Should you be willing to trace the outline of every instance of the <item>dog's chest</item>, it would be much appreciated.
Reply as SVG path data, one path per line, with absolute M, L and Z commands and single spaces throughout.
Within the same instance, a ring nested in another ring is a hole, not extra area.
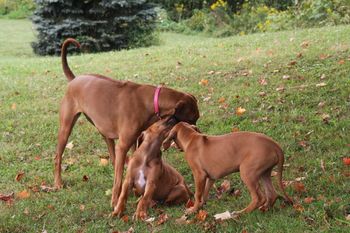
M 146 178 L 143 170 L 141 168 L 138 172 L 138 177 L 136 181 L 137 185 L 142 189 L 144 189 L 146 184 Z

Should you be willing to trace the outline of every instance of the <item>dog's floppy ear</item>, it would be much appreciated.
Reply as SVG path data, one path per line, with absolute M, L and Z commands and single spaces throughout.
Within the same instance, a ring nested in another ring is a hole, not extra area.
M 168 149 L 170 147 L 172 140 L 176 137 L 177 131 L 175 126 L 169 133 L 169 134 L 165 140 L 163 142 L 163 147 L 164 151 Z
M 139 148 L 142 143 L 144 139 L 144 133 L 143 131 L 137 139 L 136 144 L 136 149 Z

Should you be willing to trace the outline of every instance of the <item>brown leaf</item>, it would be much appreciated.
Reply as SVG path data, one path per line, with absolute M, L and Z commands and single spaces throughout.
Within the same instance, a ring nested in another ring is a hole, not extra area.
M 308 142 L 303 140 L 298 143 L 301 147 L 305 148 L 308 147 Z
M 189 199 L 186 204 L 186 206 L 185 204 L 186 209 L 190 208 L 194 206 L 194 202 L 190 199 Z
M 161 214 L 158 218 L 157 225 L 160 225 L 166 222 L 169 218 L 167 214 L 165 213 Z
M 299 52 L 296 57 L 299 58 L 300 58 L 304 55 L 300 52 Z
M 319 57 L 320 60 L 323 60 L 328 58 L 331 56 L 328 54 L 320 54 Z
M 330 115 L 325 113 L 324 114 L 323 113 L 321 117 L 323 122 L 327 124 L 328 124 L 330 119 Z
M 35 155 L 34 160 L 38 161 L 42 159 L 41 158 L 40 156 L 36 156 Z
M 323 172 L 326 172 L 325 168 L 325 164 L 323 159 L 321 159 L 320 164 L 321 168 Z
M 292 66 L 296 65 L 297 62 L 295 60 L 291 60 L 293 61 L 290 61 L 288 65 Z
M 226 101 L 225 97 L 220 97 L 218 101 L 220 103 L 224 103 Z
M 294 190 L 299 193 L 305 192 L 306 191 L 305 186 L 302 182 L 295 182 L 293 186 Z
M 237 127 L 233 127 L 231 131 L 232 132 L 239 132 L 241 130 Z
M 345 60 L 343 59 L 342 59 L 338 61 L 338 64 L 341 65 L 345 64 Z
M 277 87 L 276 90 L 276 91 L 281 92 L 282 92 L 286 89 L 285 88 L 284 86 L 279 86 L 281 87 Z
M 8 202 L 12 201 L 14 197 L 14 193 L 8 194 L 6 195 L 5 193 L 5 195 L 0 193 L 0 200 L 7 202 Z
M 325 106 L 325 102 L 324 101 L 320 101 L 322 102 L 319 102 L 318 107 L 321 108 Z
M 290 77 L 289 75 L 283 75 L 282 78 L 283 79 L 287 80 L 291 78 Z
M 68 143 L 67 142 L 66 148 L 71 150 L 74 146 L 73 141 L 72 141 Z
M 208 213 L 204 210 L 199 210 L 199 211 L 196 215 L 196 219 L 200 221 L 205 221 L 206 217 L 207 219 Z
M 29 215 L 29 211 L 28 207 L 26 207 L 23 212 L 25 215 Z
M 309 46 L 309 42 L 308 41 L 304 41 L 299 45 L 303 48 L 307 48 Z
M 264 91 L 258 93 L 260 97 L 262 97 L 266 96 L 266 92 L 262 92 Z
M 312 197 L 307 197 L 304 199 L 304 203 L 308 204 L 312 203 L 315 199 Z
M 320 83 L 316 84 L 316 87 L 323 87 L 327 85 L 325 82 Z
M 301 212 L 305 211 L 304 210 L 304 207 L 300 204 L 294 204 L 293 207 L 296 211 Z
M 13 103 L 11 106 L 12 111 L 13 110 L 16 110 L 17 106 L 16 103 Z
M 220 186 L 220 187 L 216 189 L 216 195 L 218 199 L 220 199 L 223 193 L 228 191 L 230 188 L 230 181 L 228 180 L 224 180 Z
M 85 205 L 81 204 L 79 208 L 81 210 L 79 211 L 84 211 L 85 209 Z
M 89 177 L 86 175 L 83 176 L 83 181 L 86 182 L 89 180 Z
M 259 79 L 259 84 L 263 86 L 268 84 L 265 78 L 263 77 Z
M 126 223 L 130 220 L 129 219 L 128 215 L 124 215 L 121 219 L 124 223 Z
M 22 172 L 20 172 L 16 175 L 15 180 L 18 182 L 23 178 L 25 173 L 21 171 Z
M 179 218 L 174 221 L 178 224 L 185 225 L 183 224 L 188 224 L 191 222 L 187 220 L 187 217 L 185 213 L 184 215 L 183 215 Z
M 20 199 L 26 199 L 30 197 L 30 193 L 26 190 L 24 190 L 16 194 L 16 197 Z

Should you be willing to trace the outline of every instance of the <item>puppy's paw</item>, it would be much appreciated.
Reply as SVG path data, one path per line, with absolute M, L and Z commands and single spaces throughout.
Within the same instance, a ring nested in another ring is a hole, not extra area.
M 147 215 L 146 211 L 139 211 L 135 212 L 135 213 L 133 217 L 134 220 L 138 220 L 145 221 L 143 220 L 147 219 Z

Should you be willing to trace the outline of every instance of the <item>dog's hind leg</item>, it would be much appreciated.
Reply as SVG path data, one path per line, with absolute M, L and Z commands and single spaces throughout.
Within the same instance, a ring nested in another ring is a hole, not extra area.
M 73 105 L 70 101 L 65 98 L 62 102 L 61 104 L 60 113 L 60 124 L 58 134 L 58 142 L 56 150 L 55 163 L 54 180 L 54 184 L 57 189 L 62 188 L 61 169 L 62 156 L 64 152 L 68 139 L 71 133 L 72 129 L 78 118 L 80 114 L 80 113 L 76 111 Z
M 262 184 L 263 184 L 266 196 L 266 201 L 262 208 L 267 209 L 273 206 L 278 196 L 274 187 L 273 186 L 271 178 L 271 171 L 272 169 L 267 170 L 262 176 Z

